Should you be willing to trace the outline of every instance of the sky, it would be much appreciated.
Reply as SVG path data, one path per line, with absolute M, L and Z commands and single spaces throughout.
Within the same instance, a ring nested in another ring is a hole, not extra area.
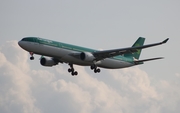
M 180 65 L 179 60 L 180 54 L 179 50 L 180 46 L 180 21 L 180 9 L 178 0 L 153 0 L 149 1 L 139 0 L 134 1 L 132 0 L 127 1 L 123 0 L 93 0 L 89 1 L 85 0 L 50 0 L 20 0 L 16 1 L 8 0 L 1 0 L 0 7 L 0 60 L 0 113 L 55 113 L 59 112 L 74 113 L 134 113 L 175 113 L 180 112 Z M 146 44 L 162 41 L 167 38 L 171 38 L 166 44 L 156 47 L 145 49 L 142 52 L 140 59 L 143 59 L 162 56 L 166 59 L 156 61 L 148 62 L 142 65 L 123 69 L 107 70 L 109 69 L 101 69 L 101 73 L 97 74 L 93 73 L 89 67 L 74 66 L 80 75 L 73 77 L 67 72 L 68 64 L 61 64 L 51 67 L 45 67 L 40 65 L 39 60 L 41 56 L 35 55 L 35 61 L 29 61 L 30 55 L 18 46 L 17 42 L 27 36 L 34 36 L 82 46 L 97 49 L 112 49 L 116 48 L 129 47 L 134 43 L 137 38 L 141 36 L 146 38 Z

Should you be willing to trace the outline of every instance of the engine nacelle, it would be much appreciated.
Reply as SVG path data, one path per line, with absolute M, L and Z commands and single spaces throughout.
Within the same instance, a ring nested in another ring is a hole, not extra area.
M 94 60 L 95 58 L 93 54 L 89 52 L 82 52 L 80 55 L 80 59 L 84 61 L 90 62 Z
M 57 62 L 51 58 L 47 58 L 43 57 L 40 59 L 40 64 L 44 66 L 53 66 L 58 64 L 58 62 Z

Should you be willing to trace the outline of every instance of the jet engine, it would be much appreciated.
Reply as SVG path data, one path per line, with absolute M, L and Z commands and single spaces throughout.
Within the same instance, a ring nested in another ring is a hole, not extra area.
M 44 66 L 53 66 L 58 64 L 59 63 L 52 58 L 48 58 L 42 57 L 40 60 L 40 64 Z
M 95 58 L 93 54 L 89 52 L 82 52 L 80 55 L 80 59 L 84 61 L 90 62 L 94 60 Z

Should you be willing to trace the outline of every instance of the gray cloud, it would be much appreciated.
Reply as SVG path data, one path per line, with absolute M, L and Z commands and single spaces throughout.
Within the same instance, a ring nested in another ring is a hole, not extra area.
M 179 95 L 180 95 L 179 83 L 169 80 L 169 81 L 161 79 L 156 81 L 149 78 L 150 75 L 137 67 L 130 68 L 117 70 L 103 70 L 104 72 L 95 76 L 92 75 L 86 71 L 84 67 L 76 66 L 76 70 L 80 71 L 79 72 L 79 76 L 75 77 L 70 76 L 66 69 L 61 64 L 55 67 L 50 70 L 46 70 L 47 68 L 41 68 L 34 69 L 29 65 L 28 56 L 27 52 L 23 51 L 17 44 L 17 41 L 9 41 L 0 47 L 0 106 L 0 112 L 15 113 L 47 113 L 51 112 L 55 113 L 59 112 L 88 113 L 111 113 L 109 112 L 118 113 L 134 113 L 138 112 L 153 113 L 169 113 L 167 112 L 175 113 L 179 111 L 180 99 Z M 180 79 L 177 75 L 176 78 Z

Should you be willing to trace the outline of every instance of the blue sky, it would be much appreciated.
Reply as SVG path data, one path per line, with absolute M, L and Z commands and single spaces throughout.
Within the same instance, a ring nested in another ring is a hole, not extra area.
M 176 0 L 154 0 L 148 1 L 138 0 L 134 1 L 112 0 L 95 0 L 87 1 L 81 0 L 75 1 L 71 0 L 67 1 L 57 0 L 48 1 L 22 0 L 17 1 L 1 1 L 0 8 L 0 36 L 1 40 L 0 45 L 0 71 L 1 75 L 0 104 L 0 111 L 5 112 L 35 112 L 39 113 L 54 112 L 87 112 L 91 113 L 108 112 L 117 112 L 128 113 L 145 112 L 149 113 L 153 112 L 157 113 L 172 112 L 179 112 L 180 100 L 179 96 L 180 92 L 180 72 L 178 60 L 180 56 L 179 48 L 180 38 L 179 39 L 180 23 L 179 7 L 180 2 Z M 87 47 L 97 49 L 111 49 L 131 46 L 138 37 L 142 36 L 146 38 L 145 44 L 162 41 L 168 37 L 170 38 L 168 43 L 164 45 L 148 49 L 143 50 L 140 59 L 149 58 L 159 56 L 165 56 L 164 60 L 148 62 L 143 65 L 126 69 L 114 70 L 110 70 L 102 69 L 102 73 L 96 75 L 87 67 L 81 67 L 77 66 L 80 75 L 76 77 L 71 77 L 67 71 L 68 66 L 65 64 L 50 68 L 42 67 L 39 63 L 40 56 L 36 56 L 35 61 L 29 61 L 29 54 L 21 49 L 16 42 L 26 36 L 35 36 Z

